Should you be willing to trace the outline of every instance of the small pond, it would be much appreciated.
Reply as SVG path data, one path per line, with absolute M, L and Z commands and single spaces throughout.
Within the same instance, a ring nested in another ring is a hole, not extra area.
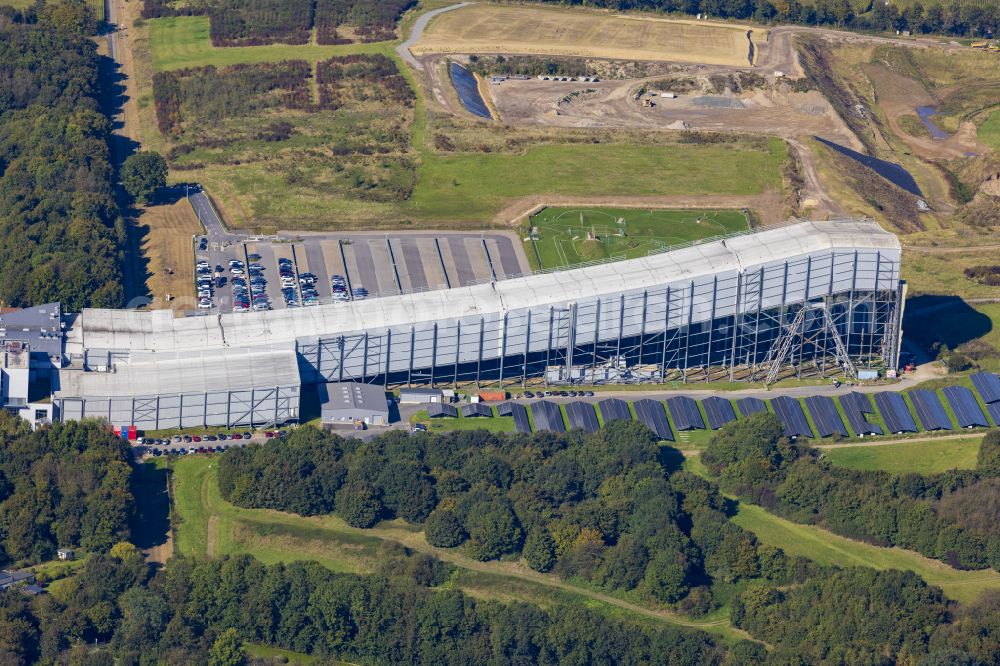
M 821 143 L 871 169 L 890 182 L 918 197 L 923 197 L 921 190 L 913 177 L 902 165 L 863 154 L 817 136 L 815 139 Z
M 932 121 L 931 117 L 938 114 L 935 108 L 930 106 L 921 106 L 916 108 L 917 114 L 930 133 L 933 139 L 943 140 L 949 138 L 949 134 L 940 128 Z
M 479 92 L 477 80 L 473 73 L 459 64 L 452 62 L 449 68 L 452 82 L 460 100 L 468 111 L 483 118 L 492 119 L 492 115 Z

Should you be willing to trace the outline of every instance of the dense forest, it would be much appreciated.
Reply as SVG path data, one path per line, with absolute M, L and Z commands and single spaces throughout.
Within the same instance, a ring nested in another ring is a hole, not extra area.
M 0 8 L 0 304 L 19 306 L 61 300 L 66 310 L 78 310 L 86 306 L 119 307 L 123 304 L 121 257 L 125 240 L 125 228 L 112 192 L 113 175 L 108 152 L 109 120 L 100 110 L 99 61 L 94 42 L 88 37 L 97 28 L 93 13 L 83 0 L 38 4 L 23 12 Z
M 984 437 L 976 470 L 954 470 L 929 477 L 913 473 L 896 476 L 882 471 L 860 471 L 837 467 L 822 459 L 818 451 L 799 444 L 792 445 L 783 437 L 780 423 L 773 416 L 743 421 L 719 432 L 702 458 L 723 488 L 796 522 L 816 524 L 841 535 L 881 545 L 911 549 L 959 568 L 1000 568 L 1000 523 L 995 519 L 1000 502 L 1000 431 L 992 431 Z
M 106 550 L 115 542 L 127 538 L 132 501 L 130 490 L 130 455 L 128 444 L 99 424 L 70 422 L 32 432 L 25 421 L 5 410 L 0 410 L 0 435 L 3 445 L 0 449 L 0 566 L 15 561 L 37 562 L 52 559 L 58 547 L 82 547 L 89 550 Z
M 851 0 L 818 0 L 807 2 L 796 0 L 539 0 L 551 4 L 591 6 L 618 10 L 635 10 L 659 12 L 679 12 L 689 14 L 707 14 L 712 18 L 751 19 L 766 23 L 792 23 L 876 31 L 897 30 L 923 34 L 933 33 L 960 36 L 994 36 L 1000 23 L 1000 6 L 991 3 L 941 2 L 930 0 L 925 5 L 918 1 L 901 3 L 903 8 L 894 3 L 874 1 L 869 3 L 864 12 L 857 13 Z
M 239 506 L 278 509 L 308 515 L 335 513 L 355 527 L 369 527 L 379 520 L 397 518 L 423 525 L 428 542 L 441 548 L 459 547 L 476 560 L 521 557 L 533 570 L 554 571 L 566 579 L 582 579 L 609 590 L 634 593 L 659 604 L 678 604 L 687 614 L 703 614 L 716 606 L 713 596 L 742 580 L 756 579 L 789 583 L 813 572 L 806 562 L 789 560 L 780 550 L 759 544 L 754 536 L 728 521 L 722 497 L 702 479 L 681 471 L 668 477 L 655 438 L 642 424 L 617 422 L 593 434 L 506 436 L 479 431 L 410 436 L 406 433 L 390 433 L 366 442 L 305 429 L 269 447 L 228 450 L 219 462 L 219 484 L 223 497 Z
M 184 15 L 207 15 L 210 19 L 210 35 L 214 46 L 247 46 L 279 43 L 292 44 L 306 44 L 315 28 L 317 44 L 344 44 L 358 41 L 366 43 L 395 39 L 397 21 L 404 12 L 416 4 L 416 0 L 195 0 L 191 2 L 178 2 L 174 0 L 144 0 L 142 16 L 148 18 Z

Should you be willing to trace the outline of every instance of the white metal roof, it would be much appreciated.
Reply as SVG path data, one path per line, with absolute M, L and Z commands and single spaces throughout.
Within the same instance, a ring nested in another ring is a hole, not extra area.
M 81 370 L 61 370 L 60 375 L 60 388 L 56 393 L 57 397 L 89 397 L 146 396 L 276 387 L 293 385 L 297 386 L 301 383 L 294 348 L 281 350 L 224 349 L 198 352 L 150 361 L 117 364 L 112 372 L 85 372 Z
M 416 322 L 458 318 L 575 301 L 596 296 L 657 286 L 702 275 L 741 270 L 802 255 L 836 249 L 875 249 L 899 253 L 899 239 L 870 220 L 844 220 L 836 221 L 806 221 L 639 258 L 505 280 L 499 282 L 303 308 L 182 318 L 175 318 L 170 310 L 153 311 L 86 309 L 75 324 L 82 327 L 82 335 L 70 334 L 85 349 L 144 350 L 162 352 L 293 343 L 296 339 L 407 325 Z

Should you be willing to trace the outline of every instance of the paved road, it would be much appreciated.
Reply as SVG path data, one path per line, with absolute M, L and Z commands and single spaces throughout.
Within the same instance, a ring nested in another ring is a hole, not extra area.
M 424 30 L 431 19 L 437 15 L 457 9 L 475 3 L 467 2 L 463 2 L 457 4 L 431 11 L 418 17 L 413 26 L 409 37 L 396 48 L 397 53 L 404 61 L 417 70 L 423 70 L 423 66 L 411 53 L 410 49 L 420 38 Z
M 236 237 L 230 234 L 211 202 L 207 194 L 200 190 L 189 194 L 188 198 L 199 219 L 205 228 L 211 242 L 219 242 L 225 237 L 231 236 L 235 239 Z

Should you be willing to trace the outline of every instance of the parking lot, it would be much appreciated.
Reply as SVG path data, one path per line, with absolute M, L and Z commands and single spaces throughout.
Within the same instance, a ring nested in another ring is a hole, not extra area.
M 467 285 L 527 274 L 530 270 L 519 239 L 511 232 L 467 233 L 434 233 L 430 232 L 385 234 L 303 234 L 292 237 L 258 237 L 229 234 L 213 229 L 209 235 L 195 237 L 197 301 L 200 313 L 259 310 L 307 306 Z

